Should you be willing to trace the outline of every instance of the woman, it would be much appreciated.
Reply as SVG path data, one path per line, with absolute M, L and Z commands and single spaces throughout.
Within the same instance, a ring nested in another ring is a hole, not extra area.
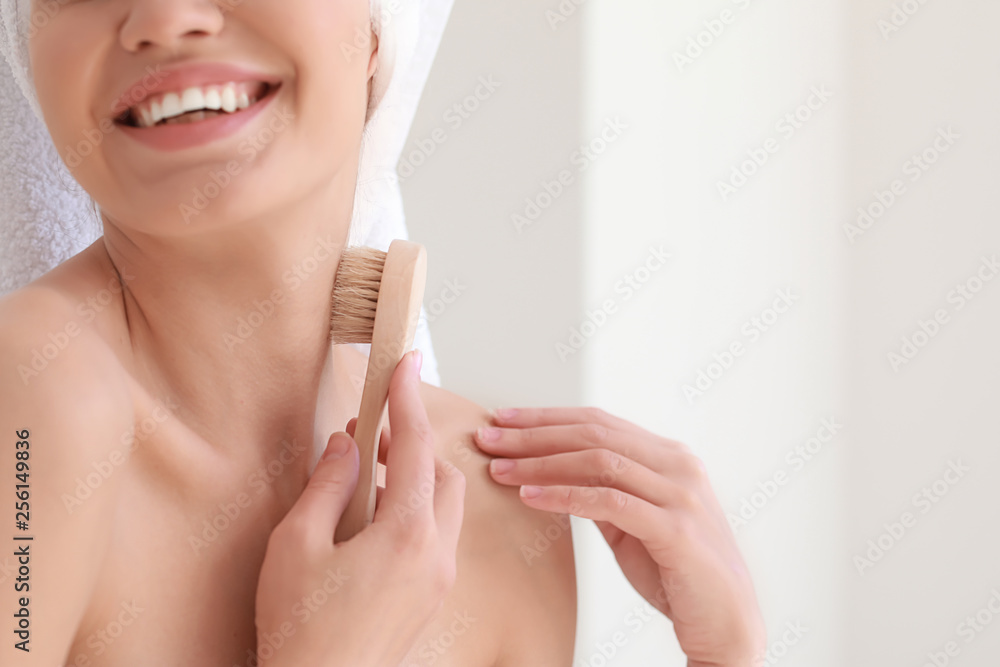
M 7 640 L 0 649 L 3 664 L 140 665 L 554 665 L 571 663 L 576 608 L 570 535 L 541 552 L 524 555 L 536 532 L 569 513 L 596 520 L 631 584 L 671 620 L 691 665 L 752 665 L 765 639 L 752 584 L 702 466 L 685 448 L 597 410 L 558 408 L 495 415 L 448 392 L 419 383 L 415 354 L 407 357 L 394 374 L 382 454 L 387 471 L 375 523 L 350 541 L 333 545 L 333 531 L 356 481 L 357 452 L 349 434 L 335 433 L 313 475 L 306 452 L 320 421 L 344 424 L 361 399 L 353 379 L 364 374 L 364 356 L 339 345 L 326 375 L 330 290 L 350 225 L 361 141 L 378 56 L 378 40 L 357 40 L 372 24 L 365 0 L 257 2 L 118 0 L 104 3 L 65 3 L 31 39 L 31 60 L 39 100 L 56 147 L 99 133 L 96 149 L 74 167 L 74 176 L 101 207 L 105 235 L 97 243 L 0 303 L 0 432 L 16 439 L 0 463 L 4 487 L 18 474 L 30 473 L 30 600 L 5 587 L 0 614 L 9 620 L 25 608 L 29 653 Z M 216 95 L 224 109 L 175 115 L 174 104 L 193 87 L 204 102 Z M 25 362 L 50 342 L 60 350 L 40 369 Z M 220 187 L 204 208 L 191 200 L 212 178 Z M 254 310 L 264 316 L 248 336 L 235 329 Z M 137 104 L 122 105 L 142 85 L 148 95 Z

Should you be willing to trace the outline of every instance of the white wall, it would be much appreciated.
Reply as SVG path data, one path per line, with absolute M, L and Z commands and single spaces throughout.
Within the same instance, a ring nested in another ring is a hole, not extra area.
M 1000 281 L 990 284 L 960 312 L 946 300 L 950 289 L 975 274 L 982 255 L 1000 254 L 996 181 L 1000 173 L 1000 49 L 993 34 L 1000 12 L 996 3 L 924 2 L 901 29 L 884 38 L 876 22 L 894 11 L 891 0 L 714 0 L 710 3 L 588 0 L 551 29 L 544 13 L 559 2 L 458 3 L 410 142 L 441 124 L 442 110 L 465 95 L 479 74 L 495 73 L 505 84 L 403 187 L 413 237 L 427 244 L 432 258 L 429 297 L 443 277 L 460 274 L 471 287 L 432 325 L 445 386 L 487 404 L 596 404 L 657 432 L 686 441 L 706 460 L 723 506 L 736 515 L 746 499 L 762 505 L 737 534 L 755 578 L 777 654 L 788 622 L 808 630 L 775 664 L 824 666 L 922 664 L 954 638 L 952 665 L 993 665 L 1000 654 L 1000 619 L 967 642 L 957 625 L 987 605 L 993 587 L 1000 589 L 996 428 Z M 586 581 L 579 656 L 590 657 L 594 642 L 609 637 L 637 601 L 594 527 L 578 520 L 589 541 L 578 562 Z M 951 125 L 961 138 L 852 244 L 844 227 L 902 172 L 909 156 L 931 145 L 937 129 Z M 611 665 L 684 664 L 665 622 L 646 625 Z M 517 235 L 509 216 L 564 166 L 575 180 L 533 226 Z M 939 307 L 951 319 L 911 363 L 894 372 L 885 356 Z M 875 566 L 860 572 L 853 559 L 908 509 L 916 522 Z M 912 499 L 959 458 L 973 468 L 925 515 Z M 609 299 L 617 308 L 564 364 L 554 348 Z M 628 126 L 582 174 L 570 157 L 615 117 Z M 774 151 L 738 191 L 723 199 L 716 185 L 771 138 Z M 645 264 L 650 246 L 661 247 L 672 255 L 629 300 L 614 287 Z M 679 68 L 673 57 L 725 10 L 731 21 L 691 63 Z M 689 399 L 683 392 L 735 341 L 744 349 L 702 395 Z M 756 339 L 745 330 L 788 288 L 797 300 Z M 808 101 L 814 86 L 831 93 L 792 134 L 776 123 Z M 794 453 L 819 432 L 825 418 L 841 426 L 808 462 Z M 761 504 L 760 488 L 778 491 Z
M 842 18 L 833 1 L 830 2 L 597 3 L 588 7 L 587 128 L 614 112 L 632 120 L 630 135 L 594 167 L 587 189 L 588 291 L 594 301 L 625 273 L 638 268 L 648 245 L 662 243 L 674 257 L 587 348 L 587 402 L 600 404 L 655 431 L 686 441 L 705 459 L 723 506 L 735 514 L 761 483 L 777 492 L 737 530 L 740 542 L 753 571 L 773 641 L 781 637 L 786 622 L 801 623 L 808 633 L 787 655 L 788 664 L 831 666 L 843 664 L 841 569 L 836 551 L 842 541 L 845 440 L 843 430 L 801 469 L 785 460 L 788 452 L 817 432 L 825 417 L 846 424 L 840 371 L 845 249 L 837 236 L 845 170 L 844 123 L 847 95 L 842 68 Z M 717 186 L 748 158 L 747 150 L 762 151 L 744 186 L 723 195 Z M 830 99 L 804 107 L 802 127 L 776 124 L 809 100 L 814 86 Z M 727 369 L 709 367 L 736 342 L 741 346 Z M 784 314 L 766 313 L 782 290 L 790 290 Z M 702 52 L 687 47 L 701 32 Z M 716 376 L 697 384 L 699 371 Z M 777 475 L 787 484 L 767 483 Z M 658 664 L 651 658 L 630 664 Z M 766 319 L 756 330 L 753 317 Z
M 897 178 L 906 182 L 906 192 L 851 248 L 850 321 L 841 334 L 849 343 L 850 394 L 853 436 L 849 484 L 844 494 L 850 520 L 842 555 L 860 553 L 907 510 L 917 521 L 878 563 L 861 574 L 853 568 L 843 575 L 852 599 L 847 625 L 850 665 L 923 664 L 953 639 L 959 655 L 938 657 L 960 667 L 1000 663 L 1000 619 L 970 635 L 958 627 L 969 616 L 975 617 L 1000 587 L 1000 484 L 1000 452 L 997 447 L 1000 362 L 1000 279 L 990 282 L 960 310 L 947 297 L 957 284 L 974 277 L 983 255 L 1000 257 L 1000 207 L 996 196 L 1000 165 L 1000 49 L 996 36 L 1000 7 L 996 2 L 929 2 L 885 40 L 875 22 L 890 16 L 890 3 L 851 2 L 852 102 L 849 124 L 851 183 L 843 218 Z M 916 357 L 894 373 L 886 356 L 940 308 L 950 319 Z M 932 146 L 937 128 L 951 126 L 960 137 L 916 182 L 902 170 L 911 156 Z M 972 468 L 934 505 L 913 506 L 913 496 L 942 477 L 953 458 Z
M 583 232 L 580 188 L 567 192 L 529 228 L 519 233 L 511 219 L 540 188 L 540 183 L 568 154 L 578 135 L 580 103 L 581 30 L 572 28 L 552 35 L 538 14 L 537 1 L 514 0 L 501 3 L 456 3 L 407 144 L 400 172 L 410 235 L 428 249 L 427 308 L 444 386 L 485 405 L 576 403 L 583 392 L 580 359 L 563 365 L 544 342 L 562 335 L 562 322 L 580 311 Z M 448 281 L 456 282 L 462 294 L 453 300 Z M 436 310 L 431 301 L 443 298 Z

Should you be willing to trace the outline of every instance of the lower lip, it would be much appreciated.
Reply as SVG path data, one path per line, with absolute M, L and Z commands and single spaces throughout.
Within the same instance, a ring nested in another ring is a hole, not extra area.
M 160 125 L 145 128 L 115 123 L 125 134 L 154 149 L 167 152 L 173 152 L 204 145 L 232 135 L 237 132 L 269 106 L 283 86 L 279 86 L 271 88 L 265 96 L 247 108 L 231 114 L 222 114 L 212 118 L 194 122 L 179 124 Z

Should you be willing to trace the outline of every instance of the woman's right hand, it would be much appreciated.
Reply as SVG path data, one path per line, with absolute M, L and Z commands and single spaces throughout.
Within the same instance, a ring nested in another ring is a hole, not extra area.
M 434 437 L 419 392 L 420 354 L 410 351 L 394 371 L 389 390 L 388 408 L 392 445 L 387 452 L 385 489 L 380 492 L 373 523 L 348 540 L 334 544 L 334 531 L 357 484 L 359 462 L 358 447 L 346 432 L 335 433 L 300 498 L 271 534 L 260 575 L 256 599 L 257 653 L 261 667 L 328 667 L 335 666 L 398 667 L 417 640 L 420 633 L 442 605 L 455 580 L 457 544 L 463 517 L 465 478 L 459 470 L 434 456 Z

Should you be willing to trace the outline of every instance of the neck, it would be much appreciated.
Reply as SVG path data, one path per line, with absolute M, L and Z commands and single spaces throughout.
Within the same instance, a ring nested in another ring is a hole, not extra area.
M 216 446 L 241 450 L 277 447 L 282 440 L 299 437 L 310 443 L 322 368 L 329 351 L 330 303 L 332 288 L 349 227 L 353 203 L 353 183 L 334 181 L 330 186 L 274 214 L 217 229 L 203 217 L 198 223 L 206 232 L 180 237 L 152 236 L 125 230 L 106 219 L 104 240 L 108 255 L 122 277 L 125 309 L 137 369 L 154 390 L 175 397 L 184 412 L 201 424 L 202 435 Z

